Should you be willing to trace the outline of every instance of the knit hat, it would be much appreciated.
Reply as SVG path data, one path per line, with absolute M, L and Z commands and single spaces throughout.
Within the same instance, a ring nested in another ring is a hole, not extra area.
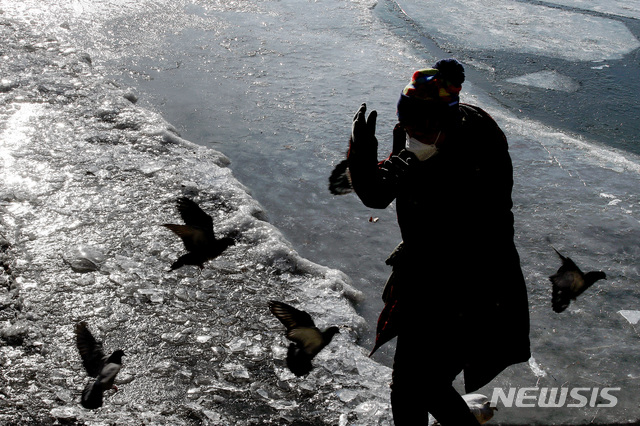
M 405 87 L 398 102 L 397 111 L 399 120 L 408 123 L 423 120 L 426 114 L 436 114 L 441 115 L 456 110 L 459 103 L 459 95 L 465 78 L 464 73 L 464 68 L 461 63 L 454 59 L 444 59 L 437 62 L 433 68 L 422 69 L 414 72 L 411 82 Z

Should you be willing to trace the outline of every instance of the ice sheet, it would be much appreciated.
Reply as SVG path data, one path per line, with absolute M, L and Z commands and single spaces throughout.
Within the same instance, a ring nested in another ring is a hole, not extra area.
M 583 61 L 609 59 L 617 59 L 639 47 L 640 43 L 622 23 L 616 20 L 579 12 L 575 10 L 566 10 L 550 7 L 557 2 L 539 3 L 518 2 L 499 0 L 452 1 L 436 6 L 426 7 L 422 1 L 401 0 L 397 2 L 410 18 L 414 20 L 430 34 L 446 43 L 452 43 L 478 50 L 493 50 L 526 52 L 538 55 Z M 637 10 L 637 2 L 631 2 L 631 11 Z M 623 8 L 622 3 L 617 3 L 618 7 Z M 575 4 L 584 2 L 566 2 Z

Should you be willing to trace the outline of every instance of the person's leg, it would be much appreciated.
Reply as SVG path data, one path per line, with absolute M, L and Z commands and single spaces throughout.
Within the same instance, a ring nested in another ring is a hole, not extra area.
M 413 336 L 409 334 L 398 337 L 392 377 L 391 392 L 392 412 L 395 426 L 419 426 L 428 424 L 428 413 L 432 414 L 442 426 L 477 426 L 479 423 L 469 409 L 465 401 L 453 387 L 452 382 L 462 369 L 462 362 L 448 352 L 444 347 L 439 351 L 437 347 L 431 347 L 428 351 L 423 342 L 424 336 Z
M 428 425 L 428 412 L 425 407 L 424 402 L 425 396 L 422 392 L 424 385 L 422 382 L 422 375 L 416 374 L 419 367 L 415 365 L 416 361 L 415 351 L 419 349 L 405 343 L 404 339 L 398 337 L 393 367 L 391 389 L 391 402 L 393 418 L 395 426 L 419 426 Z

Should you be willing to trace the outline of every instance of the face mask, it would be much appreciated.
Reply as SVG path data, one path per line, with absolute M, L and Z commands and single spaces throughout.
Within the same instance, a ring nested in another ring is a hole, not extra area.
M 426 144 L 416 139 L 411 137 L 407 133 L 406 142 L 406 149 L 411 152 L 415 154 L 420 161 L 423 161 L 431 157 L 437 153 L 437 148 L 435 144 Z

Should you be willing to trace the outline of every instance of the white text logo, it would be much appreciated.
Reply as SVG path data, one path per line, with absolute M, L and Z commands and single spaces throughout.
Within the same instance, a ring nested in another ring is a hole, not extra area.
M 572 388 L 526 387 L 524 388 L 510 388 L 507 393 L 501 388 L 494 388 L 492 397 L 490 403 L 490 407 L 497 407 L 499 401 L 507 408 L 515 406 L 520 408 L 535 407 L 567 407 L 571 408 L 576 407 L 593 407 L 604 408 L 615 407 L 618 400 L 612 393 L 622 389 L 609 387 L 601 388 L 590 388 L 582 387 Z

